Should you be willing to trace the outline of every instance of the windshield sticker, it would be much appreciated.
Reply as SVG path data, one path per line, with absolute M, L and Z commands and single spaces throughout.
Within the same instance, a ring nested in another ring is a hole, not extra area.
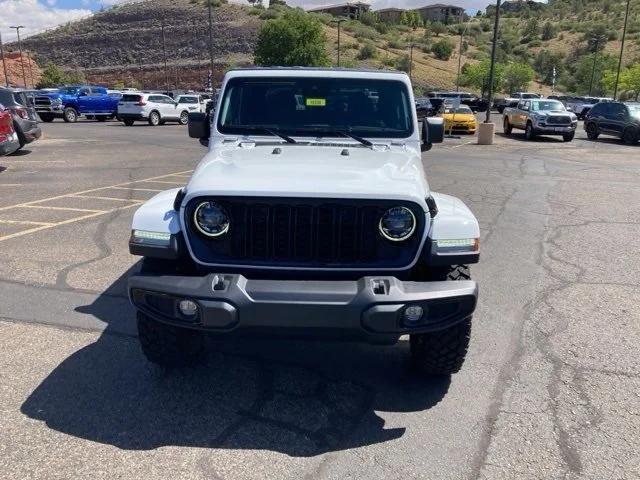
M 305 101 L 306 106 L 311 107 L 325 107 L 326 105 L 326 99 L 322 98 L 306 98 L 306 103 Z

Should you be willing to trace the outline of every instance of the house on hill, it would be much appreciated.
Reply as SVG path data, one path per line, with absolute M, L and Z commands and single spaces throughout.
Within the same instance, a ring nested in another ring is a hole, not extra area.
M 325 13 L 338 17 L 344 17 L 356 19 L 361 17 L 360 16 L 364 13 L 369 11 L 371 6 L 369 1 L 357 1 L 351 2 L 347 2 L 309 9 L 308 12 Z
M 464 8 L 454 5 L 437 3 L 437 4 L 426 5 L 415 9 L 421 16 L 424 21 L 436 22 L 440 22 L 445 24 L 462 22 L 464 15 Z
M 390 7 L 392 8 L 386 8 L 375 11 L 380 21 L 388 23 L 400 23 L 400 18 L 402 14 L 405 10 L 400 8 Z

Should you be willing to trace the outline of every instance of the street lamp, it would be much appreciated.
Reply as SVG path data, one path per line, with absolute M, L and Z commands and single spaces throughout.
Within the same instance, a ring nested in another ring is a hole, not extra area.
M 3 68 L 5 79 L 6 87 L 9 88 L 9 85 L 8 74 L 5 59 L 3 46 L 1 34 L 0 32 L 0 55 L 2 58 Z
M 496 11 L 495 16 L 493 37 L 491 55 L 490 69 L 489 74 L 488 97 L 488 107 L 486 113 L 485 123 L 490 123 L 491 117 L 491 106 L 493 94 L 493 89 L 495 68 L 495 64 L 497 41 L 498 35 L 499 23 L 501 0 L 496 0 Z
M 596 63 L 598 55 L 599 45 L 600 47 L 600 41 L 605 39 L 601 35 L 596 37 L 591 37 L 590 40 L 595 43 L 593 51 L 593 56 L 594 54 L 590 83 L 588 96 L 592 96 L 592 92 L 595 74 Z
M 618 65 L 614 90 L 613 99 L 616 100 L 621 67 L 623 58 L 623 53 L 624 49 L 626 32 L 630 6 L 630 0 L 627 0 L 623 31 L 622 35 L 621 46 Z
M 19 47 L 21 63 L 23 77 L 24 87 L 26 90 L 27 86 L 26 79 L 26 75 L 24 65 L 22 50 L 20 37 L 19 33 L 20 29 L 25 28 L 24 26 L 20 25 L 18 26 L 11 26 L 8 28 L 16 29 L 17 36 Z

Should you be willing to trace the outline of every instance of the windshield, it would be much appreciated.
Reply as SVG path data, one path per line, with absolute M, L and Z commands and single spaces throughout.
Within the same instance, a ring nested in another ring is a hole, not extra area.
M 531 110 L 534 111 L 557 110 L 564 111 L 565 109 L 564 105 L 561 102 L 553 100 L 547 100 L 545 101 L 533 101 L 531 105 Z
M 401 138 L 409 137 L 413 132 L 413 109 L 410 103 L 410 95 L 404 83 L 399 81 L 346 78 L 270 77 L 230 79 L 225 89 L 218 121 L 218 128 L 221 133 L 234 134 L 261 134 L 266 127 L 288 135 L 324 134 L 333 136 L 337 130 L 364 137 L 378 137 Z
M 197 97 L 189 96 L 191 97 L 184 97 L 184 96 L 179 98 L 178 103 L 198 103 Z
M 66 87 L 68 88 L 63 88 L 59 89 L 59 93 L 62 94 L 70 95 L 74 95 L 78 92 L 79 88 L 75 87 Z
M 461 106 L 457 108 L 449 107 L 445 108 L 445 113 L 454 114 L 452 113 L 461 114 L 471 114 L 473 113 L 471 109 L 467 106 Z

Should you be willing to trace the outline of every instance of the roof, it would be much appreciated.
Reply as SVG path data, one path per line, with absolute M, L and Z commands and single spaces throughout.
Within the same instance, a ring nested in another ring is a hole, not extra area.
M 225 81 L 232 78 L 245 77 L 288 77 L 331 78 L 384 79 L 401 81 L 408 83 L 410 82 L 408 75 L 404 72 L 393 70 L 365 69 L 335 68 L 311 67 L 251 67 L 249 68 L 240 68 L 228 71 L 225 77 Z
M 377 10 L 375 10 L 376 13 L 387 12 L 394 12 L 396 11 L 401 12 L 406 11 L 408 10 L 396 7 L 388 7 L 390 8 L 385 8 Z
M 370 3 L 366 1 L 349 1 L 335 4 L 326 5 L 309 9 L 306 11 L 312 12 L 343 7 L 355 7 L 362 6 L 371 7 Z
M 315 67 L 293 66 L 269 66 L 267 67 L 251 66 L 241 67 L 229 70 L 229 72 L 248 71 L 278 71 L 276 72 L 289 71 L 299 73 L 303 71 L 324 72 L 340 72 L 363 73 L 380 73 L 391 74 L 408 75 L 403 71 L 393 70 L 366 68 L 354 68 L 332 67 Z
M 464 8 L 456 5 L 437 3 L 433 4 L 425 5 L 421 7 L 418 7 L 414 10 L 419 10 L 435 8 L 452 8 L 464 10 Z

